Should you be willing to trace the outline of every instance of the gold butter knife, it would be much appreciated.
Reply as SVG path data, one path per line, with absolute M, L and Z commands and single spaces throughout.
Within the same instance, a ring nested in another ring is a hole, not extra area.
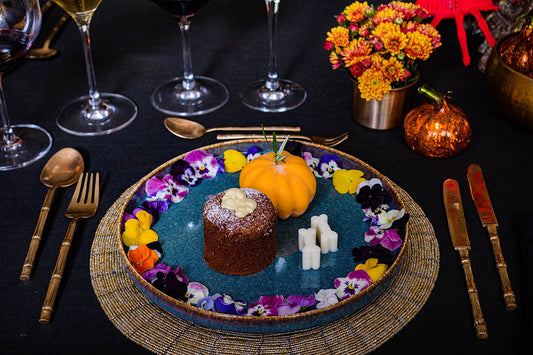
M 467 230 L 459 187 L 457 180 L 451 179 L 446 179 L 443 185 L 443 194 L 444 202 L 451 239 L 455 250 L 459 252 L 465 275 L 469 297 L 471 304 L 475 330 L 477 338 L 482 339 L 487 339 L 488 335 L 486 323 L 483 316 L 476 287 L 469 257 L 469 251 L 471 248 Z
M 478 164 L 469 164 L 467 171 L 467 177 L 472 198 L 475 204 L 483 227 L 487 228 L 492 246 L 495 260 L 501 283 L 505 305 L 507 311 L 513 311 L 517 309 L 517 305 L 514 293 L 512 289 L 507 270 L 507 265 L 504 259 L 497 230 L 498 224 L 488 193 L 482 171 Z

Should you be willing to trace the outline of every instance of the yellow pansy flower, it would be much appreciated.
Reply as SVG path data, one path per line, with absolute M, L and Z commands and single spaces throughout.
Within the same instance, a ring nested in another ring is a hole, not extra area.
M 158 236 L 156 232 L 151 229 L 152 219 L 153 219 L 152 215 L 143 210 L 138 210 L 135 215 L 136 218 L 132 218 L 125 222 L 125 229 L 122 235 L 122 240 L 125 245 L 129 247 L 133 245 L 142 245 L 150 243 L 158 240 Z
M 359 170 L 353 170 L 339 169 L 334 172 L 333 177 L 333 184 L 335 188 L 339 193 L 343 194 L 347 193 L 354 194 L 357 190 L 358 185 L 362 182 L 366 181 L 364 177 L 363 178 L 364 173 Z
M 370 258 L 363 264 L 359 264 L 355 267 L 355 271 L 361 269 L 366 271 L 370 277 L 372 282 L 376 282 L 386 271 L 388 267 L 386 264 L 378 264 L 378 259 L 376 258 Z
M 247 159 L 242 153 L 238 151 L 233 149 L 228 150 L 224 151 L 224 167 L 227 173 L 232 173 L 237 172 L 242 170 L 247 163 Z

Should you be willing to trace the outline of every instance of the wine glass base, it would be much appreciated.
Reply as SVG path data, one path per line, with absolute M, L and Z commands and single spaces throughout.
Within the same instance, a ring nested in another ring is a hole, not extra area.
M 215 79 L 199 76 L 195 76 L 196 87 L 191 90 L 185 90 L 182 86 L 184 77 L 174 78 L 156 88 L 151 96 L 151 104 L 158 110 L 166 114 L 181 116 L 192 116 L 206 114 L 216 110 L 224 105 L 229 100 L 229 92 L 225 85 Z
M 80 97 L 72 101 L 63 107 L 59 112 L 56 119 L 58 126 L 64 131 L 73 135 L 86 136 L 92 136 L 109 134 L 122 129 L 129 125 L 135 118 L 137 114 L 137 107 L 133 101 L 126 97 L 118 94 L 108 93 L 100 93 L 100 98 L 103 104 L 101 109 L 96 112 L 92 112 L 87 109 L 90 96 L 86 96 Z
M 284 112 L 295 108 L 301 105 L 306 100 L 307 94 L 305 90 L 300 85 L 290 81 L 281 79 L 279 82 L 279 87 L 275 90 L 269 90 L 267 87 L 267 80 L 260 80 L 252 83 L 244 88 L 240 93 L 240 97 L 243 104 L 252 109 L 264 112 Z
M 48 132 L 39 126 L 31 124 L 11 125 L 13 132 L 18 138 L 16 142 L 7 145 L 2 142 L 0 146 L 0 171 L 12 170 L 24 167 L 40 159 L 48 153 L 52 145 L 52 137 Z M 3 129 L 0 129 L 0 136 L 3 136 Z

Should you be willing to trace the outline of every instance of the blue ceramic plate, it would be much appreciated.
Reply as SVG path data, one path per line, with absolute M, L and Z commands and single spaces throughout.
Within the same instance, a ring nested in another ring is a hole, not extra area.
M 356 264 L 352 252 L 352 248 L 366 245 L 364 234 L 369 228 L 368 222 L 362 222 L 364 215 L 354 195 L 337 193 L 331 179 L 317 177 L 317 192 L 306 213 L 300 217 L 277 222 L 276 229 L 277 254 L 275 260 L 265 269 L 251 276 L 229 276 L 210 269 L 203 260 L 203 204 L 214 194 L 232 187 L 239 187 L 239 173 L 223 173 L 211 178 L 203 179 L 201 183 L 190 188 L 185 198 L 178 203 L 171 204 L 169 208 L 152 227 L 158 234 L 163 250 L 161 262 L 174 268 L 180 265 L 189 280 L 201 283 L 209 289 L 209 294 L 225 293 L 248 304 L 258 301 L 261 296 L 284 295 L 311 295 L 322 289 L 332 289 L 334 280 L 353 271 Z M 192 306 L 166 295 L 141 277 L 128 261 L 125 247 L 121 253 L 126 270 L 136 285 L 147 297 L 166 310 L 185 319 L 207 326 L 238 331 L 263 333 L 298 330 L 334 320 L 359 309 L 381 293 L 389 284 L 399 268 L 408 237 L 407 227 L 402 247 L 394 251 L 394 261 L 383 276 L 369 287 L 356 295 L 327 307 L 284 316 L 257 317 L 219 313 Z M 311 216 L 327 214 L 330 227 L 339 234 L 339 251 L 321 255 L 321 267 L 317 270 L 301 270 L 301 254 L 298 250 L 298 228 L 309 228 Z M 351 156 L 334 149 L 312 144 L 302 144 L 295 147 L 298 151 L 311 153 L 316 159 L 332 153 L 340 159 L 344 169 L 357 169 L 363 171 L 366 179 L 383 177 L 370 166 Z M 130 213 L 146 199 L 145 185 L 148 180 L 154 176 L 161 178 L 168 173 L 173 163 L 184 158 L 184 154 L 162 165 L 140 180 L 138 189 L 128 196 L 128 203 L 122 208 L 120 221 L 126 212 Z M 245 153 L 253 144 L 265 153 L 266 145 L 259 141 L 238 141 L 199 148 L 217 158 L 222 158 L 225 150 L 234 149 Z M 393 197 L 392 208 L 400 210 L 405 206 L 394 189 L 381 179 L 385 188 Z M 116 237 L 120 240 L 121 226 L 117 225 Z

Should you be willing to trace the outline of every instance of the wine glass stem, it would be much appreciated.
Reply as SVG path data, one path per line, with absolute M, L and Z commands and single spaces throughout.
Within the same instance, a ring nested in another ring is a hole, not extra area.
M 15 135 L 11 126 L 5 102 L 6 102 L 3 91 L 1 81 L 1 75 L 0 77 L 0 114 L 2 118 L 2 133 L 3 131 L 2 139 L 2 143 L 1 145 L 3 149 L 8 148 L 14 144 L 18 141 L 18 137 Z
M 181 17 L 179 20 L 179 26 L 181 34 L 182 40 L 182 48 L 184 79 L 182 83 L 182 88 L 185 90 L 191 90 L 195 88 L 196 84 L 192 70 L 192 62 L 190 44 L 190 26 L 191 20 L 187 17 Z
M 77 21 L 79 30 L 82 38 L 82 42 L 84 55 L 85 59 L 89 90 L 89 110 L 97 110 L 101 108 L 102 102 L 100 98 L 100 94 L 97 89 L 96 81 L 93 62 L 91 50 L 90 37 L 89 33 L 90 19 L 87 19 L 83 21 Z
M 266 82 L 266 86 L 268 90 L 272 91 L 277 90 L 279 86 L 279 82 L 277 68 L 276 40 L 277 20 L 280 0 L 265 0 L 268 18 L 268 26 L 270 46 L 270 54 L 268 72 L 268 78 Z

